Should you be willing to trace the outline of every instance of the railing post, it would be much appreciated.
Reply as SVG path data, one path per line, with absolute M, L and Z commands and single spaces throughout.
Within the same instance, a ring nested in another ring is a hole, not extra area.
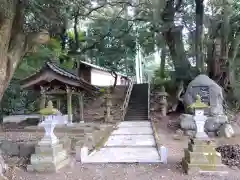
M 148 119 L 150 119 L 150 92 L 151 94 L 150 89 L 150 82 L 148 80 Z

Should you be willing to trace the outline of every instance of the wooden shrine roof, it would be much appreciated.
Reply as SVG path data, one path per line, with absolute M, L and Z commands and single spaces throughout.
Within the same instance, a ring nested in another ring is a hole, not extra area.
M 75 89 L 80 90 L 84 90 L 88 92 L 95 92 L 99 90 L 100 89 L 92 85 L 83 79 L 74 74 L 63 69 L 51 62 L 46 62 L 45 65 L 39 71 L 32 75 L 20 81 L 21 87 L 24 88 L 32 88 L 36 90 L 40 90 L 42 85 L 43 86 L 50 86 L 55 87 L 60 86 L 64 87 L 68 86 Z

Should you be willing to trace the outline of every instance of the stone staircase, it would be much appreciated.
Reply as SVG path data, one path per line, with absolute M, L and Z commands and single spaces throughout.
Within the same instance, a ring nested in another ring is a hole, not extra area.
M 150 121 L 125 121 L 118 124 L 117 129 L 114 130 L 111 135 L 105 143 L 103 147 L 98 150 L 94 152 L 89 154 L 88 151 L 84 151 L 87 149 L 82 148 L 80 153 L 76 151 L 77 157 L 81 156 L 81 158 L 76 160 L 81 160 L 82 163 L 157 163 L 161 162 L 158 150 L 157 150 L 154 136 L 152 126 Z
M 127 112 L 123 122 L 120 122 L 117 127 L 111 134 L 107 140 L 101 148 L 89 154 L 87 147 L 82 148 L 80 152 L 76 152 L 76 154 L 79 158 L 79 154 L 82 163 L 157 163 L 161 162 L 161 160 L 155 139 L 154 132 L 152 124 L 149 120 L 148 113 L 149 104 L 148 97 L 148 92 L 149 88 L 148 84 L 134 84 L 130 97 L 129 103 L 127 107 Z
M 134 84 L 133 87 L 130 98 L 126 115 L 125 116 L 124 121 L 144 121 L 148 120 L 148 84 L 146 83 L 144 84 Z

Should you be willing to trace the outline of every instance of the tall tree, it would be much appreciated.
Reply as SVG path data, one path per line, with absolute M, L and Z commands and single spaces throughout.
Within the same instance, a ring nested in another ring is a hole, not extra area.
M 195 0 L 196 8 L 195 7 L 196 19 L 196 31 L 195 35 L 196 37 L 195 44 L 196 62 L 196 66 L 199 71 L 200 72 L 204 72 L 204 65 L 203 48 L 203 24 L 204 10 L 204 6 L 203 1 L 205 0 Z

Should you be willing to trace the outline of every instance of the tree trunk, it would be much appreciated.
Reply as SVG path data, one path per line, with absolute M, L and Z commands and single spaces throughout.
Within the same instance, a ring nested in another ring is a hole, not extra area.
M 160 75 L 163 80 L 165 77 L 165 70 L 166 56 L 166 46 L 162 46 L 164 47 L 161 49 L 161 59 L 160 68 L 160 72 L 161 74 Z
M 220 35 L 221 23 L 217 22 L 219 21 L 214 19 L 211 22 L 211 27 L 209 28 L 208 37 L 207 54 L 207 67 L 208 75 L 211 79 L 216 80 L 216 78 L 219 72 L 219 62 L 221 50 L 221 41 L 219 37 Z
M 208 69 L 209 77 L 213 79 L 227 91 L 229 87 L 229 80 L 230 76 L 229 71 L 229 66 L 231 63 L 231 57 L 228 56 L 229 46 L 229 40 L 228 38 L 230 34 L 230 25 L 229 21 L 230 15 L 230 5 L 226 0 L 223 5 L 222 16 L 222 21 L 219 22 L 221 23 L 211 23 L 213 24 L 211 30 L 211 37 L 210 35 L 211 43 L 209 44 L 208 51 Z M 215 20 L 218 21 L 220 20 Z
M 77 25 L 78 25 L 78 14 L 77 12 L 74 16 L 74 34 L 75 38 L 74 36 L 75 40 L 75 51 L 78 51 L 79 47 L 79 37 Z
M 27 35 L 23 33 L 24 17 L 24 7 L 22 1 L 12 0 L 2 0 L 0 8 L 0 62 L 1 66 L 0 67 L 0 102 L 6 89 L 12 77 L 17 66 L 22 58 L 26 53 L 34 50 L 37 44 L 42 44 L 46 43 L 49 39 L 49 33 L 45 31 L 39 34 L 32 33 Z
M 186 56 L 183 42 L 182 37 L 182 28 L 180 27 L 176 27 L 172 29 L 171 29 L 167 32 L 164 33 L 164 36 L 166 40 L 166 42 L 169 48 L 170 53 L 174 66 L 176 73 L 178 76 L 177 78 L 184 80 L 188 80 L 191 78 L 190 71 L 191 67 L 190 63 L 187 59 Z
M 230 5 L 228 2 L 228 0 L 225 0 L 224 4 L 223 5 L 223 21 L 221 29 L 221 51 L 220 68 L 221 74 L 218 80 L 219 84 L 225 89 L 227 89 L 229 85 L 229 78 L 228 65 L 229 67 L 228 58 L 228 50 L 229 52 L 228 46 L 229 48 L 228 38 L 230 30 L 230 22 L 229 24 L 230 18 Z
M 182 36 L 182 27 L 176 27 L 174 24 L 174 19 L 175 13 L 179 8 L 181 4 L 182 0 L 178 2 L 174 8 L 174 0 L 168 0 L 167 2 L 166 0 L 166 5 L 164 10 L 162 14 L 162 20 L 164 24 L 163 31 L 162 33 L 168 46 L 172 60 L 174 65 L 175 71 L 178 76 L 179 80 L 189 80 L 191 77 L 190 69 L 191 67 L 190 63 L 186 57 Z
M 234 87 L 236 82 L 235 78 L 236 64 L 236 58 L 238 51 L 240 43 L 240 28 L 235 34 L 234 36 L 233 34 L 233 39 L 231 41 L 231 45 L 229 51 L 229 75 L 230 85 L 233 89 Z
M 195 9 L 196 15 L 196 31 L 195 44 L 196 62 L 196 66 L 200 73 L 204 72 L 204 67 L 203 50 L 203 23 L 204 7 L 203 0 L 195 0 L 196 6 L 196 11 Z
M 118 76 L 116 72 L 114 71 L 112 71 L 111 74 L 114 78 L 114 83 L 111 89 L 111 93 L 113 93 L 117 84 L 117 80 Z
M 17 4 L 16 1 L 12 0 L 5 0 L 3 3 L 3 7 L 0 8 L 6 8 L 5 12 L 0 13 L 0 65 L 1 63 L 0 70 L 0 74 L 1 72 L 0 79 L 0 100 L 1 100 L 5 90 L 6 89 L 15 69 L 19 60 L 21 55 L 20 52 L 14 52 L 16 51 L 9 52 L 9 44 L 10 46 L 13 41 L 12 36 L 12 34 L 15 38 L 20 39 L 22 37 L 12 33 L 18 29 L 14 30 L 13 25 L 17 23 L 15 19 L 19 12 L 18 12 L 16 8 Z M 14 44 L 13 44 L 11 49 L 12 49 L 20 45 Z M 8 15 L 7 17 L 5 13 L 9 14 Z M 20 46 L 23 45 L 21 42 Z

